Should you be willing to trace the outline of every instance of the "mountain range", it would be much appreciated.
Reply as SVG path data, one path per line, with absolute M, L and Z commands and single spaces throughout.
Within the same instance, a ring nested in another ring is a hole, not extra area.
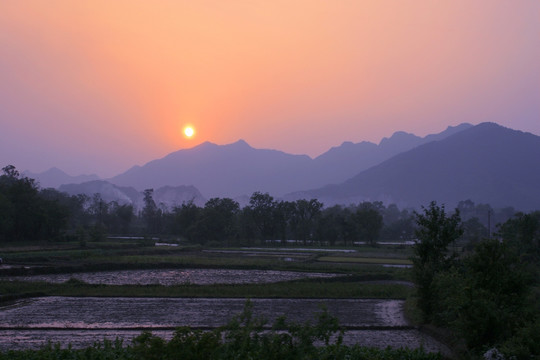
M 395 155 L 425 143 L 445 138 L 473 126 L 467 123 L 456 127 L 450 127 L 442 133 L 423 138 L 402 132 L 395 133 L 392 137 L 383 139 L 378 145 L 370 142 L 352 143 L 346 142 L 313 159 L 305 155 L 292 155 L 277 150 L 255 149 L 242 140 L 228 145 L 217 145 L 207 142 L 193 148 L 174 152 L 160 159 L 152 161 L 142 166 L 135 166 L 124 173 L 107 180 L 121 186 L 131 186 L 140 190 L 178 184 L 194 185 L 207 197 L 229 197 L 234 198 L 244 195 L 249 195 L 256 191 L 267 192 L 275 196 L 282 196 L 288 193 L 345 181 L 358 173 Z
M 477 203 L 487 203 L 495 207 L 511 206 L 523 210 L 540 209 L 540 137 L 532 134 L 505 128 L 493 123 L 483 123 L 437 141 L 433 141 L 401 153 L 363 172 L 340 184 L 327 186 L 317 189 L 287 195 L 287 198 L 317 198 L 327 205 L 363 201 L 381 201 L 409 207 L 418 207 L 434 200 L 449 206 L 456 206 L 458 201 L 470 199 Z
M 291 200 L 302 198 L 317 198 L 327 205 L 379 200 L 388 203 L 395 203 L 402 207 L 417 207 L 435 200 L 454 207 L 458 201 L 470 199 L 477 203 L 487 203 L 497 207 L 512 206 L 520 210 L 540 209 L 540 136 L 506 128 L 493 123 L 483 123 L 478 125 L 463 124 L 448 128 L 441 133 L 420 137 L 400 131 L 376 144 L 368 142 L 353 143 L 346 142 L 313 159 L 305 155 L 292 155 L 277 150 L 255 149 L 242 140 L 229 145 L 218 145 L 207 142 L 193 148 L 180 150 L 141 166 L 135 166 L 123 173 L 100 183 L 103 191 L 127 197 L 137 202 L 129 193 L 139 193 L 146 188 L 154 188 L 156 197 L 160 188 L 169 187 L 168 197 L 176 193 L 177 200 L 195 198 L 200 203 L 211 197 L 227 197 L 242 199 L 244 204 L 254 191 L 268 192 L 275 197 Z M 69 187 L 69 193 L 96 191 L 95 180 Z M 67 191 L 68 187 L 62 185 L 61 190 Z

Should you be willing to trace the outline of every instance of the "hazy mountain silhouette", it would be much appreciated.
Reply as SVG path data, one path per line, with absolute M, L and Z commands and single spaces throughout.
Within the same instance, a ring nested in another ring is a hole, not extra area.
M 321 181 L 321 186 L 328 184 L 340 183 L 350 178 L 358 173 L 382 162 L 400 153 L 414 148 L 420 145 L 433 141 L 440 140 L 459 132 L 472 127 L 472 124 L 464 123 L 454 127 L 450 126 L 444 131 L 440 133 L 429 135 L 423 138 L 412 134 L 400 131 L 396 132 L 389 138 L 383 138 L 378 145 L 374 143 L 364 141 L 359 143 L 345 142 L 340 147 L 334 147 L 318 157 L 314 159 L 316 170 L 316 174 Z
M 87 175 L 71 176 L 67 174 L 61 170 L 55 167 L 41 173 L 34 173 L 27 171 L 23 172 L 23 175 L 29 178 L 35 179 L 39 183 L 40 187 L 45 188 L 57 188 L 63 184 L 78 184 L 84 182 L 96 180 L 100 178 L 96 175 Z
M 91 197 L 95 194 L 100 194 L 102 199 L 107 202 L 116 201 L 120 204 L 136 204 L 142 196 L 138 191 L 131 187 L 120 187 L 103 180 L 95 180 L 78 184 L 67 184 L 61 185 L 58 189 L 59 191 L 64 192 L 70 195 L 74 195 L 83 194 Z
M 135 166 L 124 173 L 110 179 L 111 183 L 124 186 L 131 186 L 139 190 L 162 187 L 168 185 L 193 184 L 207 197 L 229 197 L 236 198 L 251 194 L 256 191 L 267 192 L 275 196 L 281 196 L 290 192 L 323 186 L 330 183 L 342 182 L 363 170 L 379 163 L 404 150 L 408 150 L 433 139 L 443 138 L 472 126 L 467 123 L 454 127 L 450 127 L 442 133 L 423 138 L 402 132 L 397 132 L 390 139 L 384 138 L 379 145 L 367 142 L 355 144 L 348 142 L 333 148 L 315 159 L 302 155 L 291 155 L 277 150 L 255 149 L 242 140 L 229 145 L 218 145 L 207 142 L 190 149 L 180 150 L 141 166 Z
M 131 204 L 137 209 L 142 209 L 144 205 L 143 201 L 144 197 L 143 193 L 131 187 L 121 187 L 102 180 L 98 180 L 77 184 L 60 185 L 59 191 L 74 195 L 83 194 L 91 197 L 95 194 L 100 194 L 102 199 L 107 202 L 115 201 L 121 204 Z M 175 206 L 179 206 L 190 201 L 199 206 L 204 206 L 206 200 L 196 188 L 192 186 L 165 186 L 155 190 L 153 194 L 153 198 L 156 204 L 162 208 L 164 207 L 170 210 Z
M 304 155 L 291 155 L 280 151 L 272 150 L 254 149 L 245 142 L 241 140 L 232 144 L 224 145 L 218 145 L 207 142 L 190 149 L 180 150 L 170 154 L 161 159 L 152 161 L 142 166 L 134 166 L 126 172 L 110 179 L 111 182 L 119 185 L 132 186 L 141 190 L 147 188 L 157 188 L 162 186 L 183 184 L 196 186 L 207 197 L 235 197 L 259 191 L 265 191 L 275 195 L 304 188 L 306 183 L 305 174 L 311 171 L 312 159 Z M 316 184 L 308 179 L 307 183 Z
M 497 207 L 513 206 L 522 210 L 539 209 L 540 202 L 540 137 L 532 134 L 505 128 L 493 123 L 483 123 L 464 130 L 438 141 L 433 141 L 397 155 L 365 171 L 338 185 L 330 185 L 314 190 L 287 195 L 288 199 L 316 197 L 327 205 L 339 203 L 347 204 L 353 202 L 379 200 L 404 206 L 416 207 L 429 204 L 433 199 L 453 207 L 461 200 L 470 199 L 477 203 L 487 203 Z

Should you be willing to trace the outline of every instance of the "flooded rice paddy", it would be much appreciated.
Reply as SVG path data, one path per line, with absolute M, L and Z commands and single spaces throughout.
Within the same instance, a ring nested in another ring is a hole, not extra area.
M 221 298 L 151 298 L 43 297 L 18 302 L 10 306 L 0 309 L 0 350 L 31 348 L 38 347 L 48 340 L 66 345 L 70 343 L 76 347 L 88 346 L 99 340 L 121 338 L 127 343 L 143 330 L 151 330 L 154 334 L 167 338 L 171 337 L 175 328 L 179 326 L 208 329 L 226 324 L 232 317 L 241 312 L 245 304 L 245 299 Z M 408 327 L 402 312 L 403 300 L 347 299 L 252 299 L 254 316 L 266 318 L 270 323 L 280 315 L 285 315 L 289 321 L 300 322 L 315 321 L 314 315 L 321 311 L 321 306 L 325 305 L 330 313 L 338 318 L 341 325 L 347 327 L 344 340 L 346 344 L 358 343 L 364 345 L 383 347 L 417 347 L 421 346 L 430 351 L 446 351 L 442 345 L 416 330 Z
M 232 298 L 143 298 L 71 297 L 41 297 L 17 301 L 9 306 L 0 307 L 0 350 L 38 348 L 48 341 L 78 347 L 92 346 L 96 341 L 121 339 L 126 345 L 144 330 L 151 330 L 154 334 L 167 339 L 171 338 L 176 327 L 189 326 L 193 328 L 210 329 L 224 325 L 233 317 L 242 312 L 246 299 Z M 345 328 L 344 343 L 348 345 L 355 344 L 380 347 L 423 347 L 427 350 L 448 353 L 448 349 L 433 339 L 408 325 L 403 315 L 403 300 L 357 299 L 252 299 L 254 315 L 268 320 L 269 327 L 278 316 L 285 315 L 289 321 L 300 323 L 314 320 L 324 304 Z M 24 276 L 15 276 L 7 278 L 11 280 L 38 281 L 61 283 L 73 278 L 92 284 L 120 285 L 131 284 L 158 284 L 162 285 L 197 284 L 232 284 L 277 282 L 308 278 L 341 276 L 337 274 L 280 271 L 211 269 L 155 269 Z
M 0 312 L 0 323 L 2 328 L 75 328 L 90 329 L 94 328 L 129 329 L 152 328 L 174 328 L 180 326 L 190 326 L 196 328 L 213 328 L 226 324 L 233 316 L 242 312 L 246 300 L 235 298 L 130 298 L 80 297 L 42 297 L 21 302 Z M 330 313 L 338 318 L 341 325 L 348 327 L 393 327 L 408 326 L 401 312 L 402 300 L 344 299 L 252 299 L 253 309 L 256 316 L 263 317 L 271 322 L 281 315 L 286 315 L 289 320 L 296 322 L 304 322 L 311 319 L 313 315 L 320 311 L 323 304 L 327 306 Z
M 206 269 L 156 269 L 152 270 L 134 270 L 57 274 L 53 274 L 5 277 L 6 280 L 23 281 L 42 281 L 52 283 L 63 283 L 72 278 L 91 284 L 118 285 L 151 285 L 155 284 L 167 286 L 189 284 L 203 285 L 216 284 L 238 284 L 279 282 L 311 278 L 328 278 L 338 276 L 339 274 L 284 271 L 262 270 Z

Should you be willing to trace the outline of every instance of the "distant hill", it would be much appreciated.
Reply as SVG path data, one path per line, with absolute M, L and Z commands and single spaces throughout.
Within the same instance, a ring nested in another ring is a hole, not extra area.
M 443 132 L 422 137 L 412 134 L 400 131 L 396 132 L 389 138 L 383 138 L 378 145 L 370 142 L 362 142 L 358 143 L 344 142 L 341 146 L 332 148 L 328 151 L 314 159 L 316 169 L 316 173 L 321 182 L 320 186 L 331 184 L 340 183 L 363 171 L 384 161 L 398 154 L 412 149 L 423 144 L 443 139 L 464 130 L 471 128 L 473 125 L 467 123 L 463 123 L 454 127 L 450 126 Z
M 512 206 L 521 210 L 540 209 L 540 137 L 532 134 L 505 128 L 493 123 L 483 123 L 437 141 L 433 141 L 397 155 L 365 171 L 338 185 L 331 185 L 316 189 L 287 195 L 288 199 L 307 197 L 315 197 L 328 205 L 332 204 L 379 200 L 404 206 L 418 207 L 434 200 L 454 207 L 460 200 L 470 199 L 477 203 L 488 203 L 496 207 Z
M 69 184 L 60 186 L 59 191 L 74 195 L 83 194 L 91 197 L 98 192 L 104 201 L 108 202 L 115 201 L 121 204 L 131 204 L 137 209 L 142 209 L 144 205 L 143 199 L 144 199 L 143 193 L 131 187 L 121 187 L 102 180 L 97 180 L 79 184 Z M 192 186 L 177 186 L 175 187 L 167 186 L 156 189 L 153 194 L 153 198 L 156 204 L 161 207 L 165 207 L 169 210 L 176 206 L 179 206 L 189 201 L 193 201 L 197 206 L 204 206 L 206 200 L 196 188 Z
M 194 185 L 207 197 L 236 197 L 252 193 L 256 191 L 264 191 L 274 194 L 282 194 L 286 192 L 304 188 L 306 181 L 305 175 L 311 171 L 312 159 L 304 155 L 291 155 L 280 151 L 272 150 L 254 149 L 244 141 L 240 141 L 227 145 L 218 145 L 207 142 L 190 149 L 180 150 L 170 154 L 161 159 L 152 161 L 142 166 L 136 166 L 121 174 L 108 180 L 116 185 L 132 186 L 140 190 L 147 188 L 158 188 L 163 186 L 186 185 Z M 308 179 L 306 183 L 313 184 L 317 183 Z
M 41 173 L 34 173 L 27 171 L 23 172 L 23 175 L 29 178 L 35 179 L 39 183 L 40 187 L 45 188 L 57 188 L 61 185 L 66 184 L 77 184 L 90 181 L 97 180 L 100 178 L 96 175 L 87 175 L 71 176 L 67 174 L 61 170 L 55 167 Z
M 162 158 L 150 162 L 142 166 L 135 166 L 124 173 L 109 179 L 110 182 L 122 186 L 130 186 L 140 190 L 165 186 L 194 185 L 208 198 L 215 197 L 223 197 L 242 198 L 256 191 L 267 192 L 275 196 L 281 196 L 289 192 L 318 187 L 331 183 L 342 182 L 363 170 L 375 165 L 401 152 L 433 140 L 449 136 L 472 126 L 467 123 L 454 127 L 450 127 L 442 133 L 423 138 L 402 132 L 397 132 L 390 138 L 383 139 L 379 145 L 367 142 L 355 144 L 346 142 L 313 159 L 305 155 L 292 155 L 277 150 L 255 149 L 242 140 L 229 145 L 218 145 L 207 142 L 193 148 L 176 151 Z

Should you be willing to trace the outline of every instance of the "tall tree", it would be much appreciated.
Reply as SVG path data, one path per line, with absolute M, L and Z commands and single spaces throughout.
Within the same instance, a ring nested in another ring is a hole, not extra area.
M 365 203 L 360 205 L 355 214 L 355 218 L 358 236 L 360 241 L 365 241 L 372 245 L 374 245 L 378 239 L 383 225 L 383 218 L 379 211 L 369 203 Z
M 315 234 L 316 226 L 316 221 L 320 215 L 323 204 L 316 199 L 307 200 L 303 199 L 301 200 L 297 200 L 295 204 L 295 211 L 293 216 L 295 224 L 296 234 L 297 238 L 303 241 L 304 245 L 307 244 L 307 240 L 312 240 Z
M 201 218 L 197 225 L 197 236 L 201 242 L 213 241 L 226 243 L 238 237 L 238 230 L 237 215 L 240 208 L 237 202 L 229 198 L 212 198 L 206 203 L 202 213 Z
M 10 165 L 3 168 L 3 175 L 0 175 L 0 239 L 9 241 L 16 240 L 44 240 L 59 237 L 66 226 L 67 220 L 67 211 L 60 201 L 61 196 L 54 190 L 48 190 L 41 192 L 34 180 L 20 175 L 14 166 Z
M 274 236 L 275 230 L 275 223 L 274 219 L 276 203 L 273 197 L 267 193 L 255 192 L 250 198 L 249 204 L 250 212 L 254 223 L 262 240 L 267 240 Z
M 276 236 L 284 243 L 285 243 L 289 235 L 292 221 L 295 211 L 296 207 L 294 202 L 284 201 L 278 201 L 274 209 L 274 216 Z
M 144 206 L 142 212 L 142 217 L 146 223 L 147 231 L 152 234 L 158 234 L 161 230 L 161 210 L 157 206 L 153 198 L 153 189 L 147 189 L 143 191 L 144 199 Z
M 443 204 L 440 208 L 435 202 L 431 202 L 428 208 L 422 207 L 422 213 L 415 213 L 416 222 L 418 227 L 416 231 L 417 239 L 413 248 L 414 253 L 413 262 L 413 273 L 417 286 L 419 298 L 419 306 L 422 310 L 427 320 L 431 319 L 433 312 L 436 307 L 435 303 L 437 299 L 433 285 L 434 277 L 439 273 L 448 269 L 452 264 L 456 254 L 449 252 L 449 245 L 456 241 L 463 233 L 459 211 L 456 209 L 455 213 L 448 217 Z
M 174 215 L 173 228 L 173 233 L 185 237 L 189 241 L 194 241 L 196 236 L 196 226 L 200 218 L 202 212 L 201 208 L 194 204 L 193 200 L 184 203 L 179 207 L 175 207 L 173 210 Z

